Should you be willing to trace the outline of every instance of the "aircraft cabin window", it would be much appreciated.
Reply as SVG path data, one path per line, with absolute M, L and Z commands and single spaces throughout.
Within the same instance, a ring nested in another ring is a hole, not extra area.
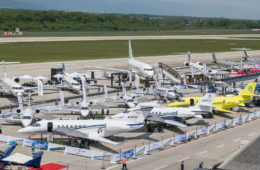
M 32 127 L 38 127 L 42 126 L 38 123 L 34 123 L 33 125 L 32 123 Z

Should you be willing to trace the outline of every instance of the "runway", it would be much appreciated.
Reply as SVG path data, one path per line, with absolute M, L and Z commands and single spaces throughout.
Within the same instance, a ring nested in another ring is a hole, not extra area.
M 14 37 L 0 38 L 0 43 L 22 42 L 43 42 L 64 41 L 90 41 L 109 40 L 156 40 L 177 39 L 220 39 L 241 40 L 247 40 L 245 39 L 254 40 L 260 40 L 260 39 L 252 39 L 255 38 L 259 38 L 260 34 L 229 34 L 225 35 L 173 35 L 153 36 L 85 36 L 65 37 Z
M 129 170 L 130 169 L 140 170 L 149 169 L 157 170 L 161 169 L 165 170 L 180 169 L 180 165 L 181 161 L 184 161 L 185 169 L 192 169 L 197 168 L 200 162 L 203 161 L 204 163 L 204 168 L 208 168 L 212 167 L 215 163 L 221 162 L 230 157 L 237 151 L 239 151 L 240 141 L 245 140 L 250 141 L 258 136 L 260 132 L 256 130 L 260 127 L 259 123 L 260 119 L 247 124 L 223 131 L 213 135 L 206 137 L 175 147 L 173 147 L 164 151 L 156 152 L 151 152 L 153 154 L 140 157 L 136 160 L 129 160 L 127 164 Z M 122 165 L 113 165 L 106 169 L 120 169 Z

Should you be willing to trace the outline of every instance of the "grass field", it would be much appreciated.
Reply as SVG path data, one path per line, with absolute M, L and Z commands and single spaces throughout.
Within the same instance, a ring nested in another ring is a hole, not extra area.
M 1 55 L 0 60 L 13 61 L 19 61 L 23 63 L 45 62 L 60 61 L 82 60 L 93 59 L 115 58 L 128 57 L 128 41 L 114 41 L 81 41 L 59 42 L 35 42 L 13 43 L 4 43 L 0 44 L 0 49 Z M 250 48 L 254 50 L 260 50 L 260 41 L 254 40 L 136 40 L 132 41 L 133 51 L 134 56 L 151 56 L 168 55 L 182 53 L 186 53 L 187 51 L 196 52 L 218 52 L 231 51 L 231 48 Z
M 178 31 L 106 31 L 108 32 L 102 31 L 97 32 L 91 31 L 63 31 L 56 31 L 36 32 L 24 32 L 24 35 L 20 36 L 10 36 L 6 37 L 1 34 L 0 38 L 19 37 L 46 37 L 51 36 L 49 37 L 58 36 L 108 36 L 123 36 L 152 35 L 209 35 L 230 34 L 260 34 L 260 32 L 256 32 L 248 30 L 190 30 L 180 31 L 176 30 Z M 4 32 L 2 31 L 0 31 L 0 32 Z

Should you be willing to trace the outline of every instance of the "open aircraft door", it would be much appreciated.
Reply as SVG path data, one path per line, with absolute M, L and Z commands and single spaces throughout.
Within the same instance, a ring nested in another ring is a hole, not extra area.
M 190 106 L 194 106 L 194 99 L 190 99 Z
M 53 122 L 48 122 L 47 126 L 47 130 L 48 132 L 52 132 L 53 130 Z

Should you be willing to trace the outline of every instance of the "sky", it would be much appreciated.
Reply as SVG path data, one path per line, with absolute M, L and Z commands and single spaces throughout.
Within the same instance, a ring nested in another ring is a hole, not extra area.
M 184 16 L 207 17 L 219 17 L 223 18 L 246 19 L 255 19 L 260 20 L 260 0 L 0 0 L 0 8 L 24 9 L 43 10 L 57 10 L 80 11 L 84 12 L 105 13 L 137 14 L 165 15 L 170 16 Z

